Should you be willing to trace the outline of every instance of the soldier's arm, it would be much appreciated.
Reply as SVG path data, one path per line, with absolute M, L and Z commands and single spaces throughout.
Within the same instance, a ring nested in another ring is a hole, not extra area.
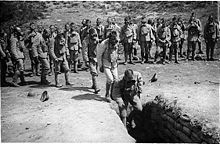
M 49 53 L 53 60 L 56 60 L 57 58 L 54 52 L 55 41 L 54 38 L 50 38 L 49 41 Z
M 6 57 L 6 53 L 4 52 L 1 44 L 0 45 L 0 55 L 3 59 L 4 58 Z
M 11 48 L 11 52 L 12 56 L 16 61 L 18 58 L 18 56 L 16 50 L 16 40 L 12 38 L 10 40 Z

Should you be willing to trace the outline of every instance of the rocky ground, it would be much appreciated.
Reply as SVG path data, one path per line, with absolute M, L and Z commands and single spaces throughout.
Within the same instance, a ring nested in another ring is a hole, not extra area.
M 116 107 L 115 103 L 110 104 L 106 102 L 104 98 L 105 90 L 105 75 L 102 73 L 99 74 L 98 81 L 101 90 L 100 94 L 94 94 L 91 88 L 91 77 L 90 72 L 82 71 L 78 74 L 70 73 L 70 81 L 74 84 L 71 86 L 59 88 L 54 87 L 54 76 L 50 76 L 49 80 L 53 83 L 47 87 L 39 85 L 40 77 L 29 77 L 30 62 L 27 56 L 26 67 L 26 80 L 30 85 L 18 87 L 20 88 L 5 87 L 1 87 L 1 138 L 2 142 L 135 142 L 135 140 L 129 136 L 115 111 L 112 107 Z M 214 128 L 219 129 L 219 89 L 220 67 L 219 54 L 220 50 L 218 45 L 216 49 L 215 61 L 191 61 L 187 62 L 183 59 L 180 60 L 180 64 L 176 64 L 172 63 L 167 65 L 155 64 L 144 64 L 136 63 L 136 65 L 119 65 L 119 74 L 122 75 L 125 69 L 130 68 L 141 72 L 146 83 L 143 87 L 142 103 L 152 100 L 156 95 L 161 94 L 166 98 L 170 100 L 177 99 L 177 103 L 182 109 L 186 113 L 197 119 L 203 120 L 212 124 Z M 42 23 L 48 25 L 52 23 L 63 24 L 68 21 L 73 21 L 80 26 L 81 19 L 89 15 L 93 23 L 99 15 L 104 17 L 116 15 L 118 20 L 122 23 L 121 19 L 127 13 L 120 13 L 120 11 L 112 11 L 109 5 L 100 3 L 98 8 L 91 9 L 92 4 L 84 3 L 70 5 L 69 3 L 56 4 L 48 1 L 49 8 L 51 12 L 47 14 L 47 19 L 38 20 L 38 23 Z M 40 101 L 41 93 L 46 90 L 49 95 L 49 100 L 45 102 Z M 149 81 L 156 72 L 159 80 L 151 84 Z M 27 97 L 29 90 L 37 94 L 32 97 Z M 64 75 L 60 75 L 61 83 L 65 84 Z M 190 16 L 184 12 L 183 15 Z M 155 48 L 152 48 L 153 55 Z M 203 45 L 203 50 L 205 53 L 205 48 Z M 12 78 L 7 78 L 10 82 Z M 121 5 L 115 5 L 116 8 Z

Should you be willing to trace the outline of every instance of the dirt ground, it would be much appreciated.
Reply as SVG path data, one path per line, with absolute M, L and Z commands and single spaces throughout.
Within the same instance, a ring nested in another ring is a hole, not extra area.
M 90 73 L 85 71 L 80 71 L 80 74 L 70 73 L 70 80 L 73 84 L 73 86 L 58 88 L 54 87 L 54 76 L 50 76 L 49 80 L 53 83 L 49 86 L 45 87 L 39 85 L 40 77 L 25 77 L 29 85 L 17 88 L 7 87 L 1 87 L 1 141 L 4 142 L 127 142 L 136 142 L 133 138 L 129 136 L 115 111 L 111 108 L 111 104 L 107 103 L 104 98 L 105 90 L 105 75 L 102 73 L 99 74 L 98 81 L 101 91 L 98 95 L 93 94 L 93 90 L 90 88 L 92 83 Z M 155 64 L 142 64 L 138 63 L 135 65 L 119 65 L 119 75 L 122 75 L 125 69 L 130 68 L 141 72 L 146 83 L 143 87 L 143 94 L 141 99 L 143 104 L 148 101 L 154 99 L 156 95 L 161 94 L 170 101 L 176 99 L 178 105 L 183 109 L 181 110 L 194 118 L 210 123 L 214 127 L 219 129 L 219 91 L 220 65 L 219 56 L 220 48 L 218 44 L 215 57 L 216 61 L 194 61 L 185 62 L 185 60 L 180 60 L 180 64 L 176 64 L 172 63 L 167 65 Z M 63 24 L 69 21 L 73 21 L 79 25 L 82 19 L 89 13 L 93 23 L 98 16 L 106 18 L 119 13 L 107 12 L 103 13 L 101 9 L 95 9 L 91 10 L 79 7 L 67 7 L 60 9 L 61 6 L 52 5 L 49 9 L 53 9 L 48 15 L 48 19 L 39 20 L 38 22 L 47 26 L 53 23 Z M 40 95 L 47 89 L 49 96 L 49 100 L 45 102 L 40 102 Z M 159 80 L 151 84 L 149 81 L 156 72 Z M 30 63 L 27 59 L 26 67 L 27 71 L 25 73 L 29 75 Z M 33 97 L 27 97 L 29 90 L 37 94 Z M 60 76 L 61 83 L 65 84 L 64 76 L 62 73 Z M 123 17 L 125 13 L 121 13 L 118 18 Z M 11 77 L 6 79 L 11 81 Z M 124 62 L 122 60 L 118 62 Z M 205 52 L 204 46 L 203 51 Z

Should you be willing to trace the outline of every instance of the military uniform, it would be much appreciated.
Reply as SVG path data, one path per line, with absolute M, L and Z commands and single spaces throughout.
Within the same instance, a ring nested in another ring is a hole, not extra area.
M 67 45 L 69 50 L 70 56 L 70 66 L 73 62 L 74 66 L 74 72 L 77 72 L 77 65 L 79 56 L 79 52 L 82 47 L 81 40 L 79 35 L 76 31 L 72 31 L 72 33 L 71 31 L 67 39 Z
M 172 43 L 170 49 L 169 56 L 169 60 L 172 61 L 172 56 L 174 52 L 175 58 L 175 63 L 178 63 L 178 50 L 180 45 L 182 32 L 181 28 L 178 24 L 174 24 L 170 26 L 172 27 L 170 29 L 171 33 L 171 41 Z
M 111 94 L 112 84 L 116 81 L 118 80 L 118 68 L 117 70 L 118 65 L 117 61 L 118 55 L 118 43 L 113 47 L 110 43 L 109 37 L 108 39 L 104 40 L 100 45 L 100 49 L 103 49 L 102 58 L 101 58 L 103 69 L 104 67 L 104 72 L 106 76 L 107 80 L 106 85 L 106 98 L 109 99 Z
M 214 53 L 214 49 L 218 38 L 219 38 L 219 35 L 218 24 L 214 22 L 209 22 L 205 25 L 204 30 L 204 37 L 206 44 L 206 50 L 207 60 L 214 60 L 213 57 Z
M 143 81 L 142 76 L 139 72 L 135 71 L 133 71 L 133 74 L 131 79 L 127 80 L 125 77 L 125 76 L 121 79 L 114 83 L 112 93 L 112 97 L 117 103 L 119 107 L 120 115 L 121 119 L 125 126 L 126 126 L 127 108 L 129 103 L 133 106 L 135 110 L 142 111 L 142 105 L 140 99 L 140 94 L 142 93 L 142 89 L 141 86 L 143 85 Z
M 96 25 L 96 27 L 95 27 L 98 34 L 99 42 L 101 43 L 104 39 L 104 29 L 105 29 L 103 25 L 101 23 L 100 25 Z
M 153 34 L 153 30 L 152 32 L 153 27 L 151 25 L 144 23 L 145 24 L 141 24 L 138 29 L 137 39 L 138 39 L 141 49 L 142 64 L 144 62 L 144 58 L 147 63 L 148 61 L 148 57 L 150 52 L 150 48 L 152 44 L 151 44 L 155 39 L 154 35 Z
M 61 65 L 63 69 L 65 73 L 65 75 L 66 85 L 70 85 L 69 78 L 69 71 L 70 71 L 66 57 L 67 54 L 69 54 L 69 50 L 67 49 L 64 36 L 56 36 L 55 38 L 51 37 L 50 40 L 49 52 L 51 56 L 54 61 L 55 67 L 55 84 L 57 87 L 61 87 L 62 85 L 59 83 L 58 74 L 62 73 L 61 72 Z
M 166 59 L 166 53 L 167 49 L 169 46 L 170 44 L 171 46 L 170 38 L 171 40 L 171 33 L 169 28 L 165 26 L 166 27 L 160 26 L 157 30 L 157 38 L 158 46 L 162 48 L 163 50 L 163 57 L 162 59 L 163 65 Z
M 18 77 L 20 77 L 21 83 L 25 84 L 24 73 L 24 66 L 23 62 L 24 56 L 24 51 L 25 47 L 24 45 L 24 41 L 19 40 L 13 33 L 10 38 L 10 49 L 12 60 L 15 65 L 15 72 L 13 78 L 13 82 L 16 86 L 17 85 Z
M 201 28 L 196 21 L 194 22 L 195 21 L 191 21 L 191 22 L 187 29 L 188 29 L 188 40 L 187 38 L 188 43 L 187 56 L 187 60 L 189 60 L 189 56 L 192 51 L 192 60 L 194 60 L 195 55 L 196 45 L 198 41 L 201 31 Z
M 127 63 L 128 57 L 129 55 L 129 59 L 132 64 L 132 57 L 133 45 L 133 41 L 136 41 L 136 31 L 133 26 L 132 24 L 127 24 L 129 25 L 124 25 L 121 29 L 120 38 L 122 43 L 124 47 L 124 53 L 125 59 L 125 63 Z
M 1 86 L 5 85 L 7 83 L 6 80 L 7 65 L 7 58 L 8 60 L 7 55 L 8 52 L 6 48 L 7 46 L 6 42 L 1 36 L 0 43 L 0 55 L 1 63 L 0 67 L 1 75 Z
M 185 30 L 185 25 L 182 23 L 184 22 L 180 22 L 178 23 L 181 28 L 182 33 L 180 37 L 181 37 L 179 48 L 180 49 L 179 54 L 180 52 L 180 57 L 183 57 L 183 46 L 185 39 L 185 32 L 184 34 Z

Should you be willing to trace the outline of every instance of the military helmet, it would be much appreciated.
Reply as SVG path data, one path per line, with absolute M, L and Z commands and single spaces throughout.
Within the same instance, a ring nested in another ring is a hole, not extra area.
M 124 77 L 126 81 L 130 81 L 135 80 L 134 76 L 133 71 L 132 69 L 127 69 L 126 71 L 125 69 L 124 76 Z

